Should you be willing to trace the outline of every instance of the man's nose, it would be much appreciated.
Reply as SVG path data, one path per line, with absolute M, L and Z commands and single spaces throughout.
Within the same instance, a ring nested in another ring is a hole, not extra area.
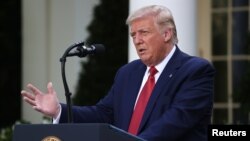
M 142 43 L 142 39 L 140 35 L 138 33 L 134 38 L 134 44 L 138 44 Z

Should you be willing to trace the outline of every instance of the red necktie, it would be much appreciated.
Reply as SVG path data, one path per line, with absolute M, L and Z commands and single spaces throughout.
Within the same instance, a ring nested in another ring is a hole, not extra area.
M 158 72 L 156 68 L 154 66 L 150 68 L 150 74 L 147 81 L 146 82 L 141 92 L 135 108 L 131 119 L 128 131 L 130 133 L 136 135 L 138 131 L 138 129 L 140 125 L 141 120 L 143 116 L 145 109 L 147 105 L 147 103 L 150 97 L 155 84 L 155 80 L 154 75 Z

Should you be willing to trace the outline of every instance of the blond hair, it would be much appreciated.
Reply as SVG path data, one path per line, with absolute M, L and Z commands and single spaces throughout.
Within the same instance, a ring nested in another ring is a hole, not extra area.
M 147 17 L 152 16 L 154 17 L 156 25 L 162 30 L 166 28 L 168 28 L 172 29 L 173 33 L 171 40 L 173 44 L 177 44 L 178 42 L 177 32 L 176 27 L 174 20 L 174 19 L 170 10 L 166 7 L 158 5 L 150 5 L 152 6 L 148 6 L 141 8 L 133 13 L 127 18 L 126 23 L 127 25 L 128 23 L 129 27 L 134 20 Z

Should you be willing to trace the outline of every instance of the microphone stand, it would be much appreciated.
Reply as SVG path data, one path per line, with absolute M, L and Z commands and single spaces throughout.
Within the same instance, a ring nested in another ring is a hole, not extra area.
M 71 97 L 72 93 L 69 90 L 68 85 L 66 79 L 65 70 L 65 66 L 66 58 L 68 55 L 68 54 L 72 49 L 82 45 L 84 45 L 84 44 L 82 41 L 81 43 L 75 44 L 71 46 L 68 48 L 60 59 L 61 65 L 61 71 L 63 83 L 65 91 L 66 101 L 67 107 L 68 123 L 73 123 L 73 122 L 72 118 L 73 120 L 72 110 Z

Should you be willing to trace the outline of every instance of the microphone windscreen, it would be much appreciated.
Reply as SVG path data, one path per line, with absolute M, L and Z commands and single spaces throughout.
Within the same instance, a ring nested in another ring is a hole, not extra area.
M 105 48 L 103 44 L 96 44 L 92 45 L 95 47 L 95 53 L 100 54 L 104 53 L 105 52 Z

